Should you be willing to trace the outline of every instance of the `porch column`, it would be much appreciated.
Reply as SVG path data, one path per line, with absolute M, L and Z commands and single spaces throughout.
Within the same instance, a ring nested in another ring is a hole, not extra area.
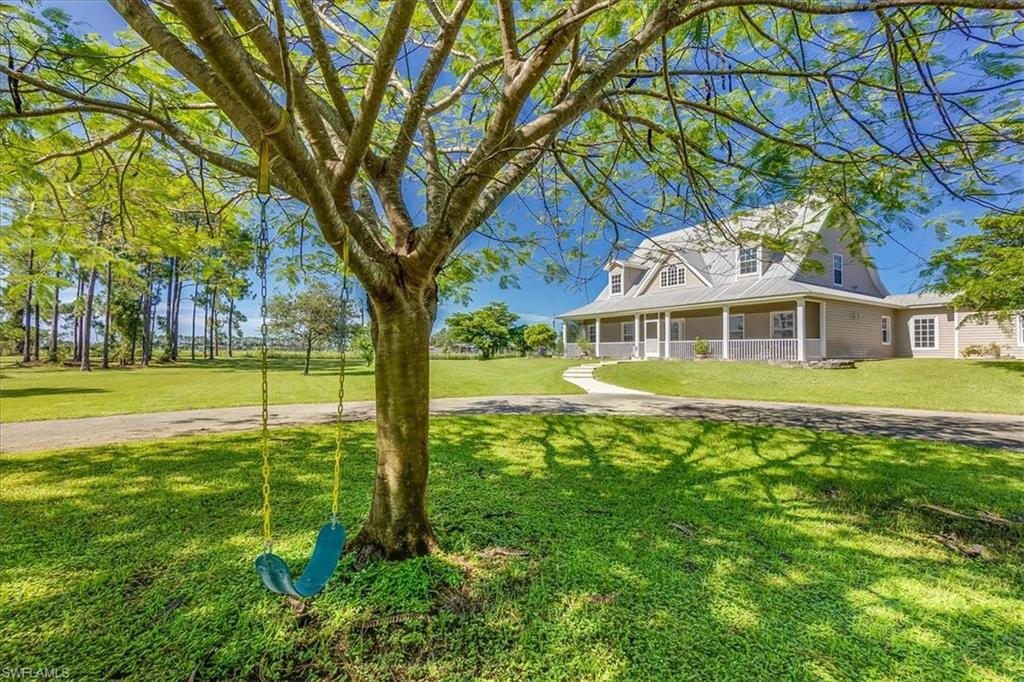
M 597 317 L 595 320 L 595 337 L 594 352 L 595 358 L 601 357 L 600 349 L 601 331 L 601 318 Z
M 953 358 L 956 359 L 960 357 L 959 345 L 959 317 L 957 308 L 953 308 L 953 322 L 954 326 L 953 329 L 954 351 Z
M 796 338 L 798 343 L 797 354 L 797 359 L 800 363 L 806 361 L 805 344 L 806 337 L 805 326 L 805 300 L 802 298 L 796 300 L 796 308 L 795 323 L 797 330 Z
M 635 312 L 634 319 L 634 347 L 633 354 L 634 358 L 640 358 L 640 314 Z
M 722 360 L 729 360 L 729 328 L 730 306 L 722 306 Z
M 819 327 L 820 349 L 820 354 L 822 359 L 825 359 L 826 355 L 827 342 L 826 341 L 826 305 L 825 301 L 819 301 Z
M 664 314 L 664 322 L 663 326 L 664 330 L 663 336 L 664 350 L 662 357 L 666 359 L 670 358 L 670 348 L 669 344 L 670 340 L 670 312 L 666 311 Z
M 568 328 L 568 320 L 563 320 L 562 334 L 563 346 L 563 354 L 566 354 L 567 347 L 569 343 Z

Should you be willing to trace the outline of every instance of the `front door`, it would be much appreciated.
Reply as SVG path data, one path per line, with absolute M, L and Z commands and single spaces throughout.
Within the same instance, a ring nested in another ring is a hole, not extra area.
M 660 358 L 660 348 L 659 321 L 657 319 L 645 321 L 645 357 L 652 358 Z

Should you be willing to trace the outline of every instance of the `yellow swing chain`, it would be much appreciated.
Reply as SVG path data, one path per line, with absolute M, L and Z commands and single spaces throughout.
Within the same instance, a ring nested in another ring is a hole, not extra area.
M 258 238 L 258 268 L 260 280 L 260 288 L 261 304 L 260 309 L 261 321 L 261 449 L 263 484 L 262 488 L 263 502 L 262 508 L 264 549 L 266 553 L 271 553 L 270 451 L 269 453 L 268 362 L 267 302 L 267 268 L 270 247 L 266 211 L 269 198 L 265 196 L 260 198 L 260 230 Z
M 344 409 L 343 404 L 345 388 L 347 338 L 347 320 L 349 299 L 348 288 L 348 268 L 349 264 L 347 230 L 342 239 L 342 256 L 343 266 L 340 343 L 340 362 L 335 440 L 332 504 L 332 523 L 336 524 L 340 506 L 340 471 L 342 455 L 343 429 L 343 421 Z

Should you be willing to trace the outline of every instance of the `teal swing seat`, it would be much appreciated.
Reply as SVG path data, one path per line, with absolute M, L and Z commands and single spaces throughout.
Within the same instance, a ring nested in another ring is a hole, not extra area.
M 272 592 L 297 598 L 309 598 L 323 590 L 339 563 L 344 547 L 346 535 L 345 529 L 341 524 L 332 521 L 324 525 L 319 531 L 311 558 L 298 578 L 294 579 L 286 562 L 278 556 L 268 551 L 259 555 L 255 561 L 256 568 L 265 587 Z

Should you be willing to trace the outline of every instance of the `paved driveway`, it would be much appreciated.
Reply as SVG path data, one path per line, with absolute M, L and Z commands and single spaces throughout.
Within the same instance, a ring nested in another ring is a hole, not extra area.
M 432 399 L 431 412 L 436 415 L 515 414 L 635 415 L 687 419 L 696 419 L 778 427 L 796 427 L 855 434 L 936 441 L 1024 451 L 1024 416 L 954 413 L 879 408 L 682 398 L 647 395 L 588 394 L 565 396 L 505 396 Z M 25 452 L 70 447 L 102 445 L 121 442 L 250 430 L 258 428 L 259 407 L 238 407 L 0 424 L 0 453 Z M 271 407 L 271 420 L 275 426 L 330 423 L 334 418 L 334 404 L 300 404 Z M 374 419 L 374 405 L 370 400 L 346 404 L 346 418 L 354 420 Z

